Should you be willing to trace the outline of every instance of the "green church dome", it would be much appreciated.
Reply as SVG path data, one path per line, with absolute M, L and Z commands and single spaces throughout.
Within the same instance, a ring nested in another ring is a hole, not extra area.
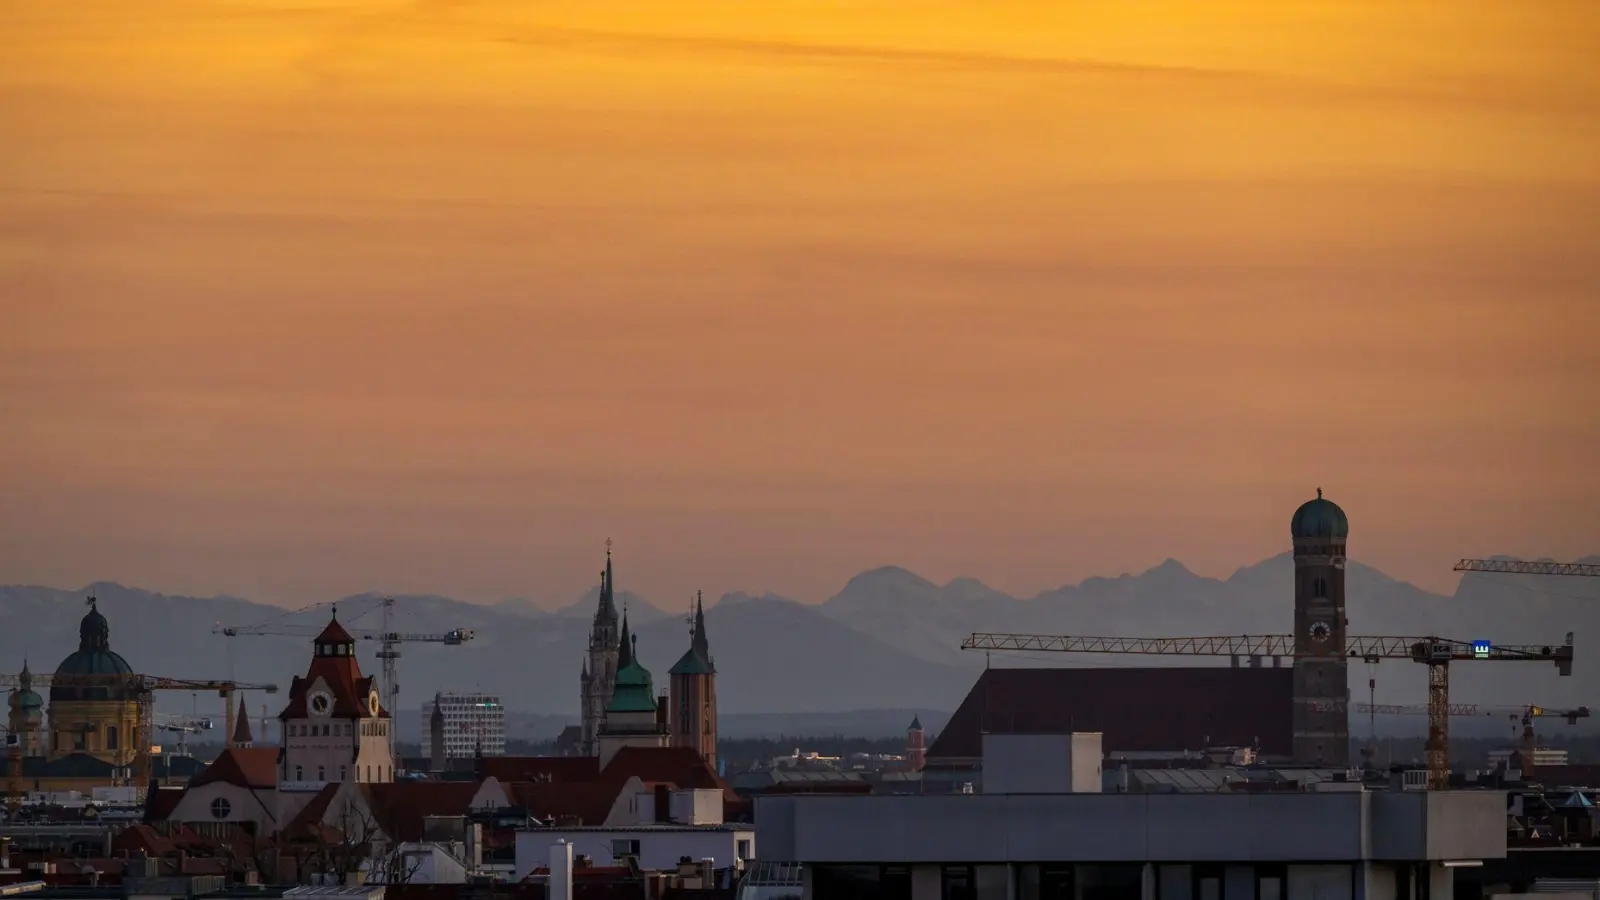
M 620 664 L 615 677 L 613 695 L 606 708 L 606 712 L 656 712 L 656 706 L 652 676 L 638 661 L 636 653 L 637 635 L 630 636 L 624 619 L 622 646 L 622 651 L 619 655 Z
M 41 716 L 45 700 L 32 688 L 33 676 L 25 659 L 23 670 L 19 673 L 18 688 L 11 693 L 9 700 L 11 710 L 15 713 L 21 713 L 26 718 L 35 720 Z
M 80 622 L 80 648 L 65 658 L 56 670 L 56 676 L 112 676 L 133 674 L 133 670 L 126 661 L 109 647 L 109 622 L 99 613 L 94 599 L 90 598 L 90 610 Z M 63 701 L 128 700 L 135 699 L 131 690 L 116 684 L 110 678 L 106 685 L 72 684 L 70 679 L 56 681 L 51 687 L 50 698 L 52 703 Z
M 1323 498 L 1322 490 L 1318 488 L 1317 497 L 1301 505 L 1296 511 L 1291 521 L 1291 533 L 1293 538 L 1323 538 L 1344 539 L 1348 537 L 1349 525 L 1347 516 L 1337 504 Z

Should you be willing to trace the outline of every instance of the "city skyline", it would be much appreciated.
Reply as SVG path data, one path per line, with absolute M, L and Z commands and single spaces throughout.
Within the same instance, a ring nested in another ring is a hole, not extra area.
M 846 9 L 813 2 L 568 4 L 372 2 L 345 7 L 156 0 L 135 11 L 27 2 L 0 10 L 0 88 L 9 112 L 0 197 L 0 347 L 1 581 L 72 586 L 103 579 L 185 594 L 232 594 L 288 606 L 375 589 L 490 601 L 533 594 L 570 599 L 595 582 L 607 536 L 617 541 L 618 585 L 670 610 L 694 592 L 765 591 L 816 603 L 859 571 L 895 563 L 938 582 L 966 575 L 1021 596 L 1174 559 L 1216 578 L 1287 549 L 1288 514 L 1320 486 L 1351 514 L 1351 557 L 1431 590 L 1450 590 L 1456 558 L 1496 554 L 1573 559 L 1600 551 L 1599 419 L 1585 411 L 1600 370 L 1592 345 L 1600 280 L 1600 104 L 1589 54 L 1600 20 L 1589 4 L 1228 2 L 1219 4 L 1007 3 Z

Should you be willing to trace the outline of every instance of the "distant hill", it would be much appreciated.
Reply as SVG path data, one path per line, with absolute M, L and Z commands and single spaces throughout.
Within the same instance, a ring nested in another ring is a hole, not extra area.
M 719 702 L 730 726 L 742 715 L 832 714 L 842 710 L 954 710 L 986 659 L 956 648 L 972 630 L 1143 636 L 1284 632 L 1290 629 L 1292 559 L 1286 554 L 1238 570 L 1226 580 L 1200 577 L 1172 559 L 1139 575 L 1093 578 L 1022 600 L 965 577 L 940 586 L 904 569 L 888 567 L 861 573 L 826 603 L 810 607 L 777 596 L 727 595 L 707 608 L 708 630 L 719 674 Z M 1350 630 L 1357 634 L 1428 634 L 1506 642 L 1558 642 L 1568 630 L 1577 635 L 1575 677 L 1562 680 L 1544 666 L 1517 664 L 1465 664 L 1452 671 L 1453 698 L 1459 702 L 1600 706 L 1600 579 L 1471 574 L 1448 596 L 1428 592 L 1354 562 L 1349 569 Z M 231 677 L 287 685 L 292 675 L 303 671 L 310 651 L 306 637 L 217 636 L 214 624 L 282 623 L 311 628 L 326 622 L 326 610 L 296 613 L 234 597 L 191 598 L 102 583 L 73 590 L 22 586 L 0 587 L 0 668 L 17 671 L 26 657 L 35 672 L 46 673 L 76 647 L 84 596 L 94 593 L 111 624 L 113 645 L 136 670 L 179 677 Z M 413 712 L 436 691 L 480 689 L 500 694 L 511 711 L 565 722 L 576 715 L 576 686 L 595 598 L 594 590 L 567 607 L 548 613 L 523 600 L 480 606 L 435 596 L 398 597 L 393 625 L 400 631 L 433 632 L 470 627 L 477 638 L 466 646 L 402 645 L 402 713 Z M 684 618 L 624 592 L 643 661 L 664 688 L 668 669 L 688 645 Z M 1425 687 L 1420 667 L 1398 660 L 1377 666 L 1352 665 L 1352 699 L 1365 701 L 1367 678 L 1376 678 L 1379 703 L 1422 703 Z M 1114 666 L 1201 663 L 1193 659 L 1043 654 L 1021 657 L 996 654 L 992 665 Z M 375 594 L 339 600 L 340 619 L 355 631 L 379 626 Z M 221 712 L 214 697 L 165 696 L 159 701 L 165 710 Z M 361 665 L 376 673 L 375 644 L 361 642 Z M 269 698 L 250 696 L 253 714 Z

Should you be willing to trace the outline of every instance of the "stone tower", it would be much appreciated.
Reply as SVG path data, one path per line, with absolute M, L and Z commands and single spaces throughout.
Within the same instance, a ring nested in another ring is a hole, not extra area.
M 1347 622 L 1345 595 L 1346 544 L 1349 530 L 1347 516 L 1337 504 L 1323 498 L 1319 487 L 1317 497 L 1299 506 L 1291 521 L 1295 578 L 1295 593 L 1292 740 L 1294 762 L 1340 768 L 1349 766 Z
M 580 702 L 582 733 L 580 754 L 590 756 L 599 756 L 598 735 L 614 691 L 621 640 L 618 612 L 614 596 L 614 577 L 610 546 L 608 538 L 605 568 L 602 573 L 599 600 L 592 624 L 587 655 L 580 678 Z
M 703 609 L 703 598 L 697 594 L 694 613 L 690 648 L 670 670 L 670 702 L 669 717 L 672 745 L 695 748 L 715 772 L 717 765 L 718 720 L 716 697 L 716 669 L 710 652 Z

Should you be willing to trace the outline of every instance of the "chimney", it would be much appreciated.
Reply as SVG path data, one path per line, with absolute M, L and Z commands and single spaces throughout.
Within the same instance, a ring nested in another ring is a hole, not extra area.
M 573 900 L 573 861 L 572 845 L 560 839 L 550 850 L 550 872 L 546 890 L 547 900 Z
M 670 700 L 668 692 L 663 690 L 657 704 L 656 715 L 656 723 L 658 730 L 662 733 L 668 732 L 668 713 L 670 705 Z

